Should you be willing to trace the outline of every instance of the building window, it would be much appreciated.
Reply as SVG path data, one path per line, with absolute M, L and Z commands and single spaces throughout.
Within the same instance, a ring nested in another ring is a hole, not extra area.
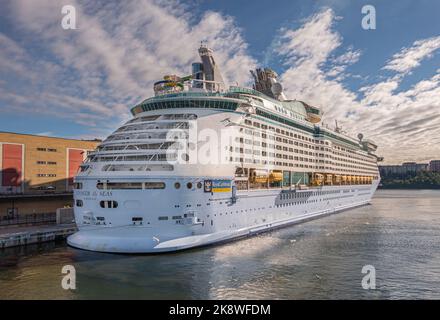
M 37 177 L 55 177 L 58 175 L 54 174 L 37 174 Z
M 52 148 L 48 148 L 47 151 L 50 152 L 57 152 L 57 149 Z
M 48 150 L 45 148 L 38 147 L 37 150 L 38 151 L 44 151 L 44 152 Z
M 74 183 L 73 188 L 76 189 L 82 189 L 83 188 L 83 184 L 78 182 L 76 183 Z
M 45 164 L 50 165 L 56 165 L 57 163 L 58 162 L 50 161 L 42 161 L 40 160 L 36 162 L 38 165 L 47 165 Z

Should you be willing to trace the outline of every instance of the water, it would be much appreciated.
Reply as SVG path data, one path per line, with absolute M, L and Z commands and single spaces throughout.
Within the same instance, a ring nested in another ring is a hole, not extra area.
M 116 298 L 127 299 L 356 299 L 402 299 L 417 298 L 440 299 L 440 191 L 389 191 L 379 190 L 371 205 L 231 243 L 172 254 L 158 255 L 122 255 L 88 252 L 67 247 L 65 243 L 52 243 L 24 248 L 13 248 L 0 252 L 0 299 L 92 299 Z M 75 266 L 77 275 L 77 288 L 74 292 L 61 289 L 61 267 L 68 264 Z M 376 290 L 362 290 L 361 282 L 364 275 L 361 271 L 364 265 L 373 265 L 376 270 Z

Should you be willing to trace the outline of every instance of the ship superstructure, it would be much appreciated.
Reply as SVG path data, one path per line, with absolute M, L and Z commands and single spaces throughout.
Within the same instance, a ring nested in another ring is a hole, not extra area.
M 75 217 L 79 231 L 68 238 L 68 243 L 74 247 L 105 252 L 167 252 L 225 241 L 369 203 L 380 181 L 377 162 L 383 160 L 374 154 L 378 146 L 361 135 L 356 139 L 343 134 L 339 127 L 335 130 L 320 125 L 322 114 L 321 109 L 298 100 L 287 100 L 275 72 L 270 69 L 258 69 L 252 72 L 255 82 L 253 89 L 235 86 L 226 87 L 211 50 L 204 45 L 199 50 L 201 62 L 193 63 L 191 75 L 184 76 L 168 75 L 154 84 L 155 95 L 130 109 L 134 117 L 112 133 L 95 151 L 90 153 L 74 181 Z

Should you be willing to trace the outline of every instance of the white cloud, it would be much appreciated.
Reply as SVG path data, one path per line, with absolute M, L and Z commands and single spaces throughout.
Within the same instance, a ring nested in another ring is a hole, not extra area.
M 22 90 L 14 87 L 10 79 L 8 89 L 3 83 L 3 91 L 10 93 L 2 99 L 21 95 L 21 103 L 3 112 L 22 111 L 26 109 L 26 104 L 33 104 L 32 112 L 44 112 L 67 118 L 82 124 L 89 119 L 98 125 L 108 126 L 115 125 L 128 116 L 129 107 L 152 95 L 152 84 L 167 74 L 188 75 L 191 71 L 191 62 L 199 61 L 197 50 L 203 39 L 214 49 L 217 62 L 221 67 L 226 81 L 237 81 L 245 85 L 249 80 L 249 71 L 256 63 L 247 53 L 247 47 L 233 18 L 214 12 L 205 12 L 200 18 L 192 14 L 187 5 L 174 1 L 135 0 L 124 2 L 65 0 L 56 2 L 48 0 L 29 1 L 17 0 L 9 3 L 13 10 L 9 14 L 9 18 L 26 38 L 32 39 L 29 43 L 20 44 L 4 35 L 0 36 L 0 49 L 1 63 L 7 65 L 15 80 L 31 82 Z M 62 30 L 61 25 L 61 9 L 64 4 L 72 4 L 76 9 L 78 30 Z M 34 55 L 32 47 L 41 45 L 44 49 L 43 54 Z
M 298 65 L 307 62 L 314 66 L 319 66 L 326 61 L 331 52 L 341 44 L 341 39 L 340 34 L 330 31 L 335 18 L 334 13 L 331 9 L 327 9 L 316 14 L 309 18 L 299 29 L 295 30 L 285 29 L 281 31 L 281 39 L 282 45 L 277 47 L 279 54 L 283 55 L 287 59 L 287 63 Z
M 430 79 L 421 80 L 406 91 L 399 90 L 404 75 L 420 64 L 422 60 L 432 55 L 439 46 L 440 37 L 418 40 L 409 48 L 404 48 L 394 56 L 384 68 L 400 72 L 398 74 L 361 88 L 357 93 L 344 86 L 343 80 L 348 76 L 347 67 L 359 60 L 362 52 L 349 47 L 338 57 L 333 53 L 342 46 L 342 37 L 332 28 L 336 18 L 332 9 L 326 9 L 306 19 L 302 26 L 295 30 L 282 30 L 274 52 L 278 50 L 287 67 L 280 77 L 289 98 L 296 98 L 320 107 L 324 110 L 324 121 L 331 124 L 336 119 L 352 137 L 361 131 L 366 137 L 376 141 L 379 146 L 378 152 L 384 156 L 387 163 L 399 162 L 412 160 L 425 161 L 440 157 L 440 118 L 437 114 L 440 109 L 440 70 Z
M 335 49 L 342 45 L 342 37 L 332 29 L 336 17 L 332 9 L 326 9 L 307 19 L 301 27 L 296 30 L 282 30 L 279 43 L 275 50 L 283 57 L 288 68 L 280 77 L 281 81 L 284 85 L 288 97 L 306 101 L 311 104 L 322 107 L 325 111 L 327 119 L 342 117 L 349 111 L 359 105 L 356 101 L 356 94 L 345 88 L 340 78 L 329 79 L 336 76 L 340 76 L 348 64 L 354 63 L 360 55 L 360 51 L 354 51 L 350 48 L 337 58 L 331 57 Z M 334 61 L 333 68 L 325 72 L 325 65 L 330 60 Z
M 338 57 L 333 60 L 334 63 L 341 64 L 350 65 L 356 63 L 359 59 L 361 55 L 361 51 L 359 50 L 353 50 L 351 47 L 348 51 Z
M 435 51 L 440 48 L 440 36 L 430 38 L 416 41 L 415 41 L 412 46 L 408 48 L 404 48 L 399 52 L 395 54 L 392 58 L 383 68 L 383 69 L 395 71 L 401 73 L 408 73 L 413 69 L 419 66 L 421 61 L 432 56 Z

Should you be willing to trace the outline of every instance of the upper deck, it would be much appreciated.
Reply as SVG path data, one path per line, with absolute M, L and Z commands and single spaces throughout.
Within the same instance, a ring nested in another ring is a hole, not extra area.
M 162 94 L 146 99 L 131 109 L 132 114 L 135 116 L 141 113 L 161 109 L 166 109 L 179 108 L 183 109 L 192 108 L 206 108 L 215 109 L 232 112 L 240 112 L 249 111 L 249 106 L 251 109 L 251 113 L 269 120 L 273 120 L 281 124 L 296 128 L 314 135 L 316 137 L 327 138 L 357 149 L 358 148 L 366 150 L 367 146 L 359 143 L 359 141 L 344 134 L 308 121 L 307 114 L 307 104 L 297 100 L 282 101 L 278 101 L 264 94 L 253 89 L 235 86 L 231 86 L 227 91 L 220 92 L 185 91 Z
M 213 109 L 223 112 L 239 112 L 284 127 L 297 129 L 319 138 L 332 140 L 349 148 L 360 150 L 371 153 L 377 148 L 374 143 L 355 139 L 336 129 L 331 129 L 327 126 L 319 125 L 323 114 L 321 109 L 298 100 L 290 100 L 285 97 L 282 86 L 277 80 L 277 74 L 272 70 L 267 68 L 250 71 L 255 80 L 253 88 L 234 86 L 226 87 L 220 72 L 219 67 L 215 62 L 212 50 L 202 45 L 199 50 L 201 62 L 192 63 L 192 73 L 184 76 L 170 75 L 165 75 L 163 79 L 154 84 L 154 96 L 143 101 L 131 109 L 131 113 L 136 117 L 146 112 L 158 110 L 175 109 Z

